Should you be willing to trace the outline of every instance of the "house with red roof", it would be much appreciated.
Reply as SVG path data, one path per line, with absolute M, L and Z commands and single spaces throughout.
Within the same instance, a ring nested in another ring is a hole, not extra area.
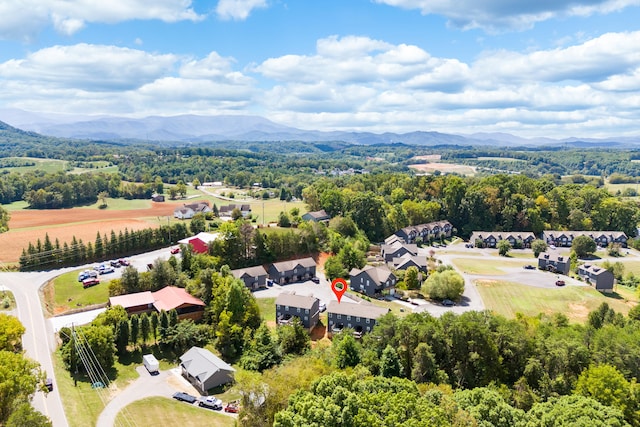
M 173 309 L 177 311 L 179 320 L 190 319 L 196 321 L 201 319 L 204 313 L 205 305 L 201 300 L 191 295 L 182 288 L 171 286 L 167 286 L 155 292 L 148 291 L 110 297 L 108 306 L 114 306 L 118 305 L 122 306 L 129 315 L 154 312 L 169 311 Z

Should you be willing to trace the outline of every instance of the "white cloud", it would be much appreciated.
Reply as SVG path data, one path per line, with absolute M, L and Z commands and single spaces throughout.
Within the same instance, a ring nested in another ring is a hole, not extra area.
M 577 16 L 587 16 L 599 13 L 604 14 L 619 11 L 627 7 L 640 5 L 640 0 L 556 0 L 550 1 L 530 0 L 397 0 L 374 0 L 375 2 L 406 9 L 415 9 L 420 10 L 422 14 L 436 14 L 446 16 L 449 20 L 449 24 L 455 27 L 464 29 L 481 28 L 491 31 L 508 29 L 521 30 L 530 28 L 536 23 L 556 17 Z
M 253 98 L 255 82 L 251 78 L 231 68 L 235 61 L 224 58 L 213 52 L 201 60 L 170 54 L 153 54 L 140 50 L 98 45 L 79 44 L 70 46 L 56 46 L 37 51 L 20 60 L 10 60 L 0 64 L 0 91 L 6 104 L 14 107 L 34 110 L 91 114 L 109 113 L 130 114 L 175 114 L 189 112 L 220 112 L 231 111 L 248 106 Z
M 115 23 L 130 20 L 161 20 L 167 22 L 175 22 L 183 20 L 196 20 L 201 19 L 191 7 L 191 0 L 115 0 L 103 1 L 81 0 L 67 0 L 63 1 L 55 0 L 0 0 L 0 31 L 0 39 L 16 39 L 29 40 L 47 25 L 53 25 L 58 32 L 69 35 L 75 33 L 90 22 L 103 23 Z
M 620 118 L 625 127 L 616 127 L 616 132 L 637 133 L 628 118 L 630 106 L 640 98 L 640 54 L 636 48 L 640 43 L 639 33 L 611 33 L 568 47 L 524 53 L 504 51 L 486 52 L 473 62 L 466 63 L 454 58 L 437 58 L 416 46 L 391 44 L 362 37 L 331 37 L 318 41 L 316 53 L 311 55 L 288 55 L 268 59 L 251 70 L 277 82 L 276 86 L 266 93 L 264 105 L 270 117 L 290 125 L 309 129 L 319 125 L 327 129 L 380 131 L 430 129 L 448 132 L 487 131 L 508 131 L 523 135 L 564 133 L 581 123 L 594 135 L 607 121 L 600 119 L 605 114 Z
M 222 19 L 226 20 L 230 20 L 230 19 L 242 21 L 247 19 L 249 15 L 254 9 L 267 7 L 267 0 L 219 0 L 216 10 L 217 15 Z

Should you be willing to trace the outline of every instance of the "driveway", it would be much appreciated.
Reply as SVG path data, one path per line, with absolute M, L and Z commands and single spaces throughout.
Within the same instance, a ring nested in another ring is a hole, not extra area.
M 283 292 L 294 292 L 298 295 L 308 296 L 312 296 L 320 299 L 320 303 L 328 305 L 329 301 L 337 301 L 337 298 L 331 288 L 331 283 L 327 280 L 322 272 L 317 272 L 317 277 L 319 278 L 320 282 L 316 284 L 309 280 L 304 282 L 281 285 L 274 284 L 273 286 L 263 289 L 254 291 L 253 294 L 256 298 L 275 298 Z M 357 303 L 348 297 L 343 297 L 340 302 L 353 303 Z

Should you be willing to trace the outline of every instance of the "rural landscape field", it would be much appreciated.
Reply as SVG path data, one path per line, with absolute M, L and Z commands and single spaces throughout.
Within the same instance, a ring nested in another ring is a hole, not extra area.
M 0 1 L 0 427 L 269 427 L 640 427 L 640 0 L 503 1 L 403 0 L 309 1 L 224 0 Z

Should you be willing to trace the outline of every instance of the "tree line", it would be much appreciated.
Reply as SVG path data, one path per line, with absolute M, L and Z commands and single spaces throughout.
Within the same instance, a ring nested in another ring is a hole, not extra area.
M 347 331 L 334 337 L 331 347 L 317 347 L 296 360 L 267 370 L 260 376 L 242 373 L 238 377 L 238 388 L 243 395 L 243 411 L 240 415 L 244 426 L 293 425 L 388 425 L 390 419 L 394 425 L 438 425 L 543 426 L 579 425 L 600 426 L 640 426 L 640 390 L 637 384 L 640 329 L 640 309 L 634 308 L 627 317 L 614 312 L 605 303 L 589 314 L 585 325 L 573 324 L 563 315 L 529 317 L 519 316 L 511 320 L 489 312 L 470 312 L 460 315 L 448 313 L 437 319 L 426 313 L 412 313 L 403 318 L 388 313 L 360 343 Z
M 43 242 L 39 238 L 36 243 L 29 242 L 28 247 L 22 251 L 19 261 L 19 271 L 28 271 L 54 269 L 100 261 L 128 256 L 167 246 L 173 242 L 187 237 L 189 233 L 184 223 L 177 223 L 169 226 L 161 226 L 157 228 L 150 228 L 139 230 L 131 230 L 125 229 L 117 234 L 112 230 L 109 236 L 96 233 L 95 241 L 86 243 L 74 236 L 70 242 L 60 243 L 57 238 L 53 243 L 46 233 Z

